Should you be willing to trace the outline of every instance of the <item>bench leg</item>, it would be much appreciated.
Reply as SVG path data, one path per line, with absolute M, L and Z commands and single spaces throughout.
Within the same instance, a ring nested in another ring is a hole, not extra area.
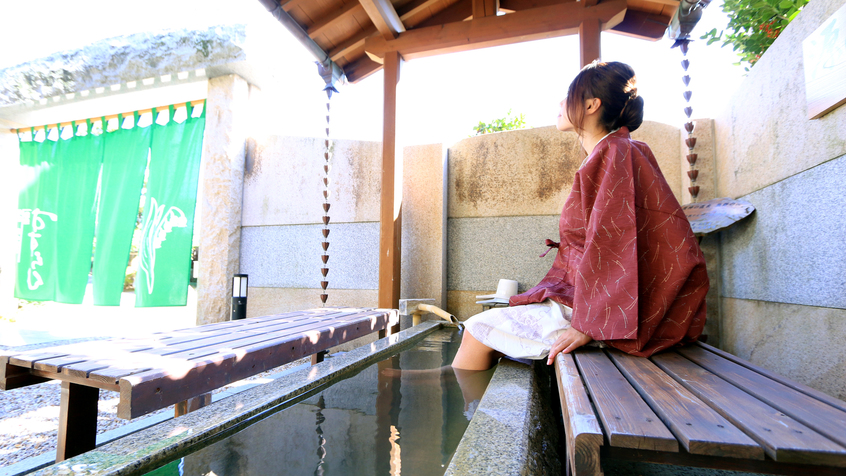
M 190 412 L 197 410 L 210 404 L 212 400 L 212 393 L 205 393 L 205 394 L 194 397 L 188 400 L 177 403 L 174 409 L 174 417 L 182 416 Z
M 319 363 L 324 361 L 325 357 L 328 353 L 328 351 L 321 351 L 311 355 L 311 365 L 315 365 Z
M 96 444 L 98 403 L 99 395 L 99 389 L 95 387 L 90 387 L 63 381 L 61 385 L 61 402 L 56 461 L 57 463 L 95 448 Z

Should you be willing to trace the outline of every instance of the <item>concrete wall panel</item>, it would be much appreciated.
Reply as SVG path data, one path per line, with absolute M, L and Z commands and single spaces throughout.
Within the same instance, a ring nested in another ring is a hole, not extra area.
M 244 227 L 241 234 L 241 272 L 250 275 L 250 286 L 290 288 L 318 288 L 323 277 L 320 273 L 323 237 L 321 233 L 322 225 L 291 225 L 282 226 Z M 328 271 L 329 289 L 378 289 L 378 263 L 379 223 L 341 223 L 330 226 Z
M 846 308 L 846 269 L 842 265 L 846 260 L 843 238 L 846 230 L 841 189 L 846 176 L 846 156 L 830 161 L 743 197 L 757 207 L 756 213 L 722 233 L 723 295 L 728 297 L 839 308 Z
M 319 296 L 323 291 L 319 288 L 290 288 L 256 287 L 251 286 L 249 290 L 247 317 L 254 317 L 277 314 L 284 312 L 318 308 L 322 307 Z M 325 305 L 335 307 L 377 307 L 377 290 L 347 289 L 329 289 L 329 298 Z
M 268 136 L 261 138 L 252 138 L 248 141 L 247 160 L 244 181 L 244 201 L 243 226 L 282 225 L 320 223 L 323 214 L 324 139 Z M 360 141 L 336 140 L 330 164 L 329 182 L 330 222 L 362 222 L 379 220 L 379 205 L 381 158 L 381 143 Z
M 516 217 L 454 218 L 449 219 L 448 276 L 448 289 L 453 290 L 475 290 L 496 289 L 499 278 L 518 280 L 520 292 L 532 287 L 540 281 L 552 265 L 555 249 L 543 258 L 538 257 L 548 248 L 543 244 L 546 237 L 558 241 L 558 216 L 520 216 Z
M 723 348 L 740 357 L 840 399 L 846 400 L 846 348 L 843 344 L 843 338 L 846 334 L 846 310 L 730 298 L 723 298 L 724 320 Z

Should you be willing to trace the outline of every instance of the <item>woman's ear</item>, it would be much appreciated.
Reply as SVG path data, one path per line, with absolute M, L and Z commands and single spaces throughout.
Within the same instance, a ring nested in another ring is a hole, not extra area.
M 587 100 L 586 101 L 586 115 L 594 114 L 594 113 L 598 112 L 602 104 L 601 99 L 597 98 L 592 98 Z

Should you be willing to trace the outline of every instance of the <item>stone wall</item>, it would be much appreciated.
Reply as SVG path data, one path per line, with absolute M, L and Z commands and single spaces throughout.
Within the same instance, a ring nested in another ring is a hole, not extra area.
M 558 239 L 558 221 L 563 204 L 571 190 L 573 178 L 584 157 L 575 133 L 562 133 L 551 127 L 513 131 L 467 138 L 449 148 L 448 259 L 447 269 L 448 296 L 447 309 L 462 320 L 482 311 L 481 305 L 476 304 L 476 295 L 493 293 L 500 278 L 518 280 L 520 293 L 537 284 L 549 269 L 555 256 L 553 252 L 542 258 L 537 257 L 545 250 L 544 239 Z M 651 147 L 668 182 L 679 199 L 681 191 L 680 129 L 655 122 L 646 122 L 631 136 L 647 143 Z
M 846 398 L 846 272 L 842 265 L 846 260 L 842 244 L 846 223 L 841 187 L 846 175 L 846 107 L 840 107 L 817 120 L 807 120 L 802 41 L 844 4 L 844 0 L 813 0 L 785 30 L 751 70 L 724 113 L 716 118 L 717 152 L 717 196 L 740 197 L 753 203 L 758 210 L 748 219 L 721 233 L 723 348 L 753 362 L 842 399 Z
M 249 139 L 244 183 L 240 259 L 240 271 L 250 275 L 249 317 L 294 310 L 321 307 L 320 294 L 322 242 L 323 139 L 269 136 Z M 330 170 L 330 221 L 327 306 L 377 307 L 378 274 L 381 142 L 337 140 Z M 434 298 L 440 306 L 443 300 L 443 197 L 444 149 L 438 144 L 405 148 L 403 220 L 403 272 L 402 297 Z

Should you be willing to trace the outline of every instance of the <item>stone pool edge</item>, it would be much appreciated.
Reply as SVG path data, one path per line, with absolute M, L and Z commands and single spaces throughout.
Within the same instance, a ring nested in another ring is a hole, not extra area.
M 530 362 L 501 359 L 466 431 L 463 436 L 444 476 L 487 475 L 526 475 L 561 474 L 561 464 L 559 436 L 550 390 L 550 369 L 540 361 Z
M 221 438 L 232 431 L 238 429 L 252 419 L 263 419 L 270 409 L 340 377 L 344 374 L 357 371 L 420 341 L 435 331 L 444 327 L 440 321 L 429 321 L 332 358 L 309 368 L 283 376 L 275 381 L 232 396 L 206 407 L 112 442 L 78 456 L 45 468 L 33 474 L 41 476 L 56 475 L 99 475 L 119 476 L 146 473 L 198 445 Z

